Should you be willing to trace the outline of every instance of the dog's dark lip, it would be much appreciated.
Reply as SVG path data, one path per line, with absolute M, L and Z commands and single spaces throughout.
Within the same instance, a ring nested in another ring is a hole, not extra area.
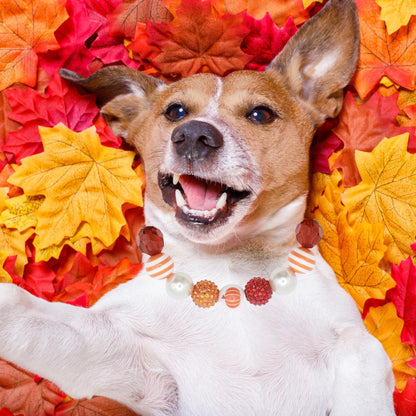
M 212 216 L 207 216 L 199 215 L 193 212 L 186 212 L 177 205 L 175 195 L 176 189 L 183 193 L 183 190 L 180 183 L 174 184 L 173 178 L 173 174 L 159 172 L 158 177 L 159 186 L 162 192 L 162 196 L 164 201 L 175 209 L 175 214 L 178 221 L 187 226 L 218 226 L 226 222 L 227 218 L 231 216 L 236 205 L 238 203 L 250 195 L 251 192 L 247 190 L 239 191 L 236 190 L 231 187 L 224 185 L 224 191 L 227 195 L 227 203 L 222 209 L 218 209 Z

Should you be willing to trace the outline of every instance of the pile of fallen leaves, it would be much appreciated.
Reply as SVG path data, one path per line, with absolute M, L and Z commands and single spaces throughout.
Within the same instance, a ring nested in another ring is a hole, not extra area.
M 222 76 L 239 69 L 263 70 L 301 25 L 323 7 L 320 1 L 306 0 L 36 0 L 3 0 L 0 9 L 0 235 L 0 281 L 12 282 L 49 301 L 69 302 L 80 307 L 89 307 L 113 287 L 134 277 L 142 266 L 134 237 L 143 223 L 142 202 L 144 179 L 138 156 L 111 133 L 95 104 L 95 98 L 68 84 L 57 75 L 59 68 L 67 68 L 87 76 L 104 65 L 123 64 L 171 82 L 198 72 L 211 72 Z M 312 190 L 307 213 L 319 221 L 325 232 L 319 249 L 335 271 L 341 285 L 352 295 L 361 311 L 367 328 L 381 341 L 392 360 L 396 378 L 395 402 L 397 415 L 416 415 L 416 319 L 413 312 L 416 308 L 416 138 L 416 7 L 413 0 L 357 0 L 361 31 L 361 48 L 358 69 L 346 92 L 345 105 L 339 117 L 320 128 L 312 149 Z M 133 415 L 128 410 L 107 399 L 73 400 L 51 383 L 4 362 L 0 362 L 0 415 Z

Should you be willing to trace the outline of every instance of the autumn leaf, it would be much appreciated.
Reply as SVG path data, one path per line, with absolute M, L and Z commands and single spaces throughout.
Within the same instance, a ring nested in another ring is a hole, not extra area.
M 60 244 L 64 239 L 74 236 L 82 224 L 88 225 L 91 239 L 97 239 L 108 247 L 116 240 L 126 222 L 121 209 L 124 203 L 142 205 L 140 180 L 131 167 L 135 153 L 101 146 L 94 126 L 80 133 L 75 133 L 62 124 L 52 128 L 40 127 L 40 132 L 45 150 L 42 154 L 32 156 L 22 160 L 22 164 L 10 178 L 9 182 L 21 187 L 28 196 L 42 195 L 46 198 L 36 213 L 38 221 L 36 229 L 40 249 Z
M 242 51 L 249 55 L 253 56 L 250 62 L 246 65 L 246 69 L 259 70 L 263 70 L 284 47 L 289 39 L 296 33 L 297 28 L 290 16 L 283 29 L 278 28 L 268 13 L 261 20 L 257 20 L 246 14 L 245 23 L 250 29 L 249 34 L 245 37 L 241 46 Z
M 10 229 L 4 226 L 5 225 L 0 225 L 0 243 L 1 251 L 8 256 L 16 256 L 15 273 L 19 275 L 19 276 L 23 276 L 24 271 L 24 267 L 27 263 L 26 248 L 25 244 L 27 240 L 31 237 L 33 233 L 33 229 L 30 228 L 23 232 L 19 232 L 18 230 L 14 229 Z
M 227 15 L 216 19 L 211 12 L 211 4 L 210 0 L 202 2 L 198 0 L 183 0 L 181 6 L 177 11 L 178 20 L 175 26 L 171 24 L 147 22 L 146 33 L 150 44 L 158 47 L 162 51 L 152 60 L 152 64 L 160 70 L 162 74 L 171 78 L 184 77 L 201 72 L 211 72 L 221 76 L 233 70 L 243 69 L 252 58 L 241 50 L 240 46 L 250 29 L 244 24 L 245 12 L 237 15 Z
M 392 276 L 396 282 L 396 287 L 389 291 L 389 296 L 396 308 L 398 316 L 404 321 L 404 326 L 401 335 L 401 339 L 403 343 L 412 343 L 415 348 L 416 346 L 416 311 L 414 307 L 416 300 L 416 269 L 410 257 L 398 264 L 399 266 L 392 264 Z
M 155 22 L 167 22 L 172 20 L 172 16 L 168 10 L 163 4 L 163 0 L 124 0 L 114 11 L 109 14 L 108 19 L 110 23 L 110 28 L 109 32 L 111 36 L 119 36 L 128 39 L 133 39 L 135 32 L 137 23 L 144 23 L 148 20 Z
M 401 392 L 405 387 L 408 377 L 416 377 L 416 370 L 411 367 L 407 364 L 414 356 L 414 351 L 410 345 L 401 344 L 400 336 L 403 326 L 403 321 L 397 315 L 395 307 L 391 302 L 385 305 L 377 308 L 371 308 L 364 321 L 368 331 L 380 341 L 391 360 L 396 381 L 396 386 Z
M 413 254 L 410 246 L 414 242 L 416 230 L 416 156 L 407 153 L 408 133 L 388 139 L 384 139 L 371 153 L 356 151 L 356 161 L 362 181 L 359 185 L 348 189 L 343 193 L 342 200 L 349 212 L 349 220 L 353 223 L 385 223 L 385 241 L 388 246 L 386 254 L 386 260 L 396 264 Z
M 330 182 L 319 199 L 318 206 L 314 213 L 314 218 L 322 225 L 324 237 L 319 246 L 322 255 L 335 272 L 339 283 L 355 300 L 360 310 L 363 311 L 365 302 L 371 298 L 384 299 L 387 291 L 396 284 L 389 274 L 383 271 L 379 266 L 386 249 L 384 242 L 384 225 L 380 223 L 357 223 L 350 227 L 347 218 L 347 212 L 341 201 L 340 188 L 332 186 L 334 182 Z
M 303 4 L 305 9 L 309 7 L 312 3 L 317 2 L 321 2 L 324 0 L 303 0 Z
M 360 53 L 357 70 L 352 82 L 362 99 L 366 99 L 369 94 L 378 84 L 384 75 L 395 83 L 407 89 L 411 90 L 415 89 L 416 83 L 416 17 L 412 17 L 408 25 L 401 28 L 392 35 L 388 35 L 385 23 L 380 18 L 380 8 L 375 2 L 366 0 L 356 0 L 359 14 L 361 39 L 360 48 Z
M 62 282 L 66 282 L 66 286 L 64 287 L 62 292 L 54 297 L 54 301 L 66 302 L 74 300 L 84 293 L 88 296 L 88 305 L 91 306 L 100 298 L 105 294 L 120 284 L 130 280 L 135 277 L 142 267 L 142 264 L 133 264 L 126 258 L 122 259 L 119 263 L 114 266 L 92 266 L 86 258 L 81 255 L 76 255 L 73 266 L 69 274 L 65 274 L 60 284 L 62 288 Z M 75 277 L 73 269 L 76 271 Z
M 401 127 L 395 122 L 396 117 L 399 111 L 397 104 L 398 95 L 394 94 L 389 97 L 383 97 L 377 90 L 365 103 L 359 104 L 350 92 L 346 94 L 343 107 L 340 114 L 338 125 L 331 130 L 343 141 L 344 146 L 334 164 L 334 168 L 342 169 L 344 173 L 344 185 L 350 187 L 358 184 L 361 180 L 356 164 L 355 155 L 355 150 L 370 151 L 386 137 L 390 137 L 407 132 L 409 133 L 409 139 L 408 150 L 412 152 L 416 152 L 416 139 L 414 135 L 414 129 Z
M 284 26 L 288 18 L 292 17 L 296 25 L 299 25 L 303 23 L 310 17 L 308 12 L 304 10 L 302 0 L 264 0 L 260 1 L 252 0 L 212 0 L 212 6 L 216 13 L 221 16 L 225 14 L 237 14 L 245 10 L 246 10 L 249 15 L 257 19 L 262 19 L 266 13 L 269 13 L 274 22 L 280 27 Z
M 10 133 L 8 141 L 1 149 L 8 154 L 13 155 L 16 162 L 20 163 L 21 159 L 44 151 L 38 128 L 40 126 L 53 127 L 61 122 L 75 132 L 80 132 L 91 126 L 99 111 L 95 103 L 95 96 L 90 94 L 82 95 L 78 94 L 75 89 L 69 88 L 67 83 L 56 73 L 54 77 L 50 82 L 44 95 L 30 88 L 24 90 L 10 89 L 5 91 L 12 109 L 7 117 L 23 125 L 21 129 Z
M 66 416 L 70 415 L 75 416 L 137 416 L 137 415 L 125 407 L 114 401 L 103 397 L 94 397 L 91 399 L 71 400 L 58 406 L 55 411 L 54 416 Z
M 401 27 L 407 25 L 412 15 L 416 15 L 416 5 L 414 0 L 397 0 L 393 2 L 390 0 L 376 0 L 377 4 L 381 7 L 380 19 L 385 21 L 389 36 Z
M 60 48 L 40 55 L 40 64 L 50 75 L 54 75 L 60 68 L 64 67 L 77 72 L 84 76 L 90 75 L 89 65 L 95 57 L 86 45 L 87 41 L 96 33 L 100 26 L 100 23 L 90 18 L 87 8 L 85 4 L 84 0 L 66 0 L 66 7 L 69 17 L 58 29 L 55 33 L 56 38 L 59 44 Z
M 19 231 L 24 231 L 31 227 L 35 227 L 37 223 L 36 212 L 41 205 L 44 199 L 42 196 L 32 196 L 22 195 L 17 197 L 5 200 L 8 210 L 1 213 L 0 220 L 0 224 L 4 225 L 8 228 L 15 228 Z
M 403 416 L 414 416 L 416 413 L 416 378 L 410 377 L 407 381 L 405 389 L 400 393 L 397 389 L 394 393 L 394 399 L 395 409 L 396 415 Z
M 12 279 L 9 273 L 5 270 L 4 265 L 4 264 L 8 257 L 9 256 L 1 251 L 0 252 L 0 283 L 12 283 Z
M 36 80 L 38 57 L 39 53 L 60 48 L 54 36 L 55 31 L 67 18 L 64 0 L 21 0 L 17 2 L 13 0 L 3 0 L 0 10 L 0 91 L 17 81 L 30 86 L 35 86 Z
M 4 361 L 0 361 L 0 407 L 6 407 L 15 414 L 22 413 L 25 415 L 50 416 L 54 414 L 54 410 L 56 406 L 64 401 L 66 397 L 54 384 L 42 379 L 36 383 L 32 374 Z

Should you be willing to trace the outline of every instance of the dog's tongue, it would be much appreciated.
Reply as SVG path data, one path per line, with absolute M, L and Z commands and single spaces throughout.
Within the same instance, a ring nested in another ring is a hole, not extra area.
M 187 175 L 181 175 L 179 181 L 180 185 L 182 186 L 189 208 L 202 211 L 206 210 L 209 211 L 216 207 L 217 201 L 224 188 L 221 184 L 206 182 L 193 176 Z

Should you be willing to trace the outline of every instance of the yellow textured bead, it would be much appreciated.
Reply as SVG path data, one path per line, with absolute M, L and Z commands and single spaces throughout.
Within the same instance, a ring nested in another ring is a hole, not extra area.
M 204 280 L 196 283 L 193 288 L 191 296 L 195 304 L 199 307 L 204 308 L 208 308 L 214 305 L 218 302 L 219 296 L 219 290 L 216 284 L 210 281 Z

